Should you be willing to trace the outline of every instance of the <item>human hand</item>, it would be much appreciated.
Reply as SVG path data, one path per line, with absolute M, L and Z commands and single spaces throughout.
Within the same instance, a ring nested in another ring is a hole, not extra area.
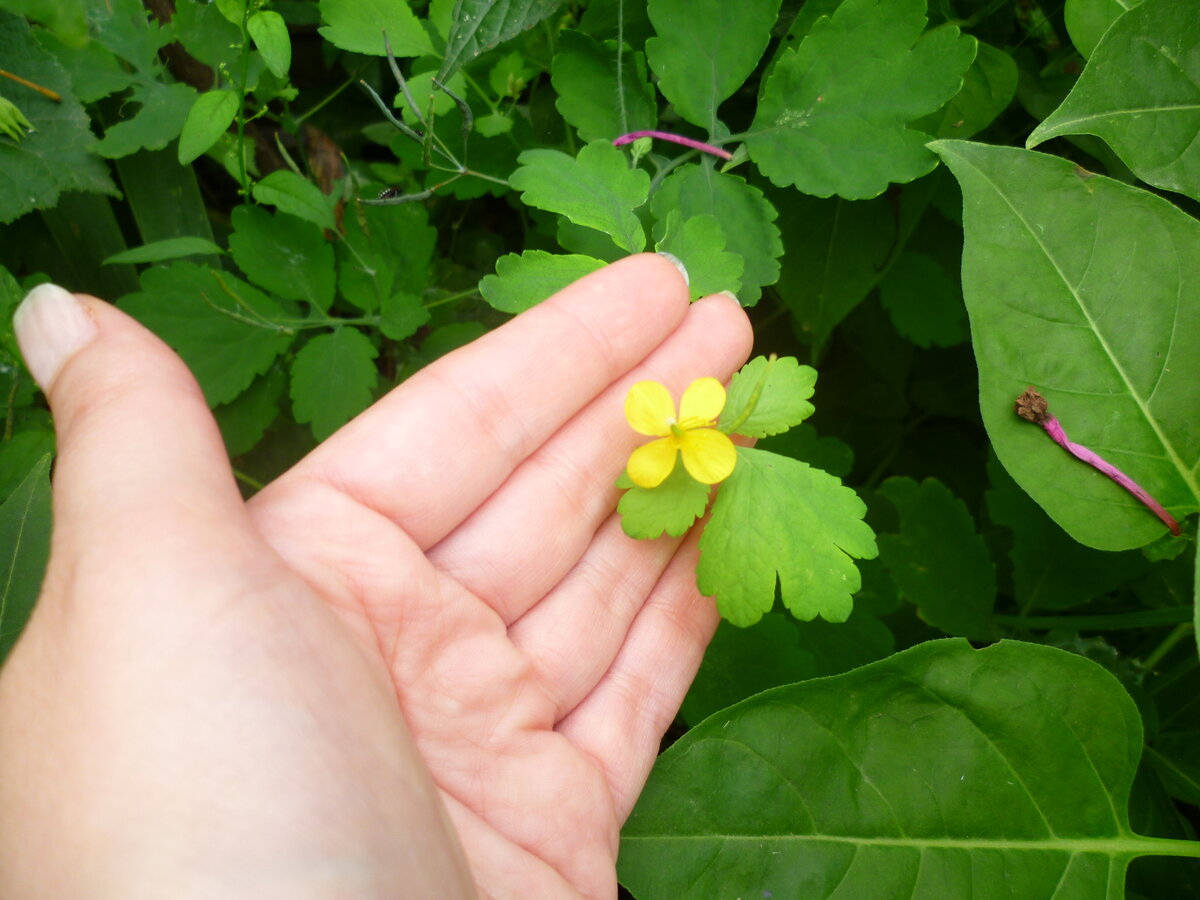
M 46 385 L 59 432 L 53 551 L 42 598 L 0 681 L 0 893 L 24 896 L 174 896 L 468 896 L 471 888 L 446 819 L 458 837 L 480 896 L 613 896 L 617 839 L 716 624 L 715 608 L 695 590 L 696 537 L 636 542 L 625 537 L 614 515 L 615 478 L 639 438 L 625 424 L 621 408 L 629 384 L 650 377 L 678 391 L 701 374 L 727 379 L 750 351 L 749 325 L 734 301 L 716 296 L 690 306 L 676 269 L 657 256 L 638 256 L 614 264 L 412 377 L 245 505 L 236 490 L 218 433 L 189 372 L 156 339 L 111 307 L 85 300 L 96 330 L 55 374 L 39 360 L 36 333 L 21 333 L 31 368 Z

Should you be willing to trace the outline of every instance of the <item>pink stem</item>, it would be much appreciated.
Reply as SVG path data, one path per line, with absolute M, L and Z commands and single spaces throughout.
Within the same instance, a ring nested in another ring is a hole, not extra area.
M 1070 441 L 1057 418 L 1049 414 L 1046 401 L 1038 392 L 1030 388 L 1017 400 L 1017 414 L 1023 418 L 1040 425 L 1052 439 L 1076 458 L 1090 465 L 1114 481 L 1150 509 L 1170 530 L 1172 534 L 1177 536 L 1181 533 L 1179 524 L 1153 497 L 1125 473 L 1086 447 Z
M 612 142 L 614 146 L 622 146 L 642 137 L 647 137 L 670 141 L 685 146 L 705 152 L 726 160 L 732 159 L 732 154 L 719 147 L 683 136 L 667 132 L 652 130 L 642 130 L 622 135 L 616 138 Z

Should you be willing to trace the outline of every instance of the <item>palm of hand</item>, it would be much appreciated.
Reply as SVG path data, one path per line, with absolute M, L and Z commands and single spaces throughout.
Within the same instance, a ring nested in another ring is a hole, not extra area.
M 699 374 L 727 377 L 748 351 L 748 331 L 741 313 L 725 299 L 683 308 L 677 278 L 658 259 L 642 258 L 603 271 L 530 314 L 414 377 L 256 498 L 250 509 L 262 535 L 340 616 L 391 676 L 399 708 L 446 804 L 481 891 L 488 896 L 612 896 L 618 829 L 632 806 L 715 625 L 715 612 L 694 590 L 695 540 L 635 542 L 623 536 L 613 514 L 614 478 L 637 439 L 620 415 L 625 390 L 631 382 L 649 376 L 678 389 Z M 647 302 L 657 291 L 675 302 Z M 614 287 L 634 296 L 613 300 Z

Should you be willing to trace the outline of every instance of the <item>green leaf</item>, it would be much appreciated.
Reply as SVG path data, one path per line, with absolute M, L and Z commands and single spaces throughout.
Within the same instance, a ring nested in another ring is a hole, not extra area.
M 311 223 L 283 213 L 274 214 L 255 206 L 243 205 L 235 208 L 230 216 L 233 230 L 228 239 L 230 252 L 238 266 L 252 283 L 285 299 L 303 300 L 326 313 L 333 302 L 335 287 L 334 251 L 319 229 Z
M 268 10 L 257 12 L 248 19 L 247 29 L 256 47 L 262 55 L 269 70 L 278 78 L 285 79 L 290 68 L 292 51 L 290 39 L 285 21 L 278 13 Z
M 276 206 L 279 210 L 313 223 L 323 229 L 337 230 L 332 210 L 332 201 L 313 183 L 289 170 L 277 170 L 255 184 L 252 190 L 254 198 L 260 202 Z
M 486 50 L 490 49 L 532 27 L 555 12 L 563 0 L 458 0 L 455 6 L 443 61 L 438 77 L 443 81 L 464 65 Z
M 103 264 L 137 264 L 159 262 L 197 255 L 223 254 L 225 251 L 208 239 L 196 237 L 178 237 L 158 241 L 112 255 L 103 260 Z
M 700 483 L 690 476 L 682 464 L 677 464 L 665 481 L 653 489 L 645 489 L 634 484 L 625 472 L 618 478 L 617 486 L 625 491 L 618 504 L 622 527 L 627 536 L 637 539 L 656 539 L 665 533 L 673 537 L 679 537 L 686 533 L 703 513 L 709 498 L 710 486 Z
M 744 263 L 740 256 L 725 250 L 726 237 L 720 222 L 712 215 L 702 214 L 685 219 L 678 210 L 670 210 L 666 219 L 654 232 L 660 236 L 655 247 L 657 251 L 670 253 L 682 261 L 689 275 L 689 290 L 693 299 L 724 291 L 736 294 L 740 287 Z
M 474 121 L 474 130 L 484 137 L 493 137 L 507 133 L 512 130 L 514 122 L 512 118 L 503 114 L 498 113 L 480 117 Z
M 1064 21 L 1069 35 L 1077 50 L 1086 58 L 1090 56 L 1106 31 L 1120 15 L 1137 5 L 1142 0 L 1066 0 L 1064 11 Z
M 1200 41 L 1200 16 L 1194 4 L 1175 0 L 1147 0 L 1120 17 L 1106 33 L 1067 98 L 1025 141 L 1029 149 L 1061 134 L 1092 134 L 1104 140 L 1140 179 L 1156 186 L 1200 199 L 1200 55 L 1194 51 Z
M 26 134 L 34 130 L 33 126 L 16 105 L 6 98 L 0 96 L 0 134 L 5 135 L 18 144 Z
M 539 250 L 527 250 L 520 254 L 507 254 L 496 261 L 496 275 L 488 275 L 481 280 L 479 288 L 481 294 L 492 307 L 503 312 L 516 313 L 522 312 L 541 302 L 580 278 L 603 267 L 604 261 L 581 255 L 557 255 Z
M 61 192 L 78 191 L 118 194 L 104 164 L 91 152 L 97 143 L 84 108 L 72 94 L 68 77 L 52 56 L 40 48 L 31 35 L 29 26 L 18 16 L 0 13 L 0 59 L 4 60 L 3 69 L 19 71 L 22 77 L 58 93 L 62 99 L 55 102 L 6 78 L 0 78 L 0 95 L 18 106 L 36 130 L 23 138 L 19 145 L 0 139 L 0 224 L 13 221 L 32 209 L 54 207 Z
M 633 211 L 646 201 L 650 180 L 646 172 L 630 168 L 624 154 L 609 142 L 601 140 L 585 145 L 575 158 L 556 150 L 542 149 L 527 150 L 519 155 L 520 168 L 510 177 L 511 187 L 522 192 L 522 201 L 529 205 L 563 215 L 576 224 L 594 228 L 609 234 L 617 245 L 634 254 L 645 247 L 646 240 L 642 225 Z
M 178 161 L 183 165 L 190 163 L 207 151 L 221 138 L 232 123 L 237 114 L 239 102 L 235 91 L 222 89 L 209 91 L 197 97 L 188 113 L 181 132 L 178 149 Z
M 932 145 L 959 180 L 964 196 L 963 286 L 980 377 L 980 406 L 989 437 L 1004 467 L 1055 521 L 1081 543 L 1103 550 L 1126 550 L 1146 544 L 1163 533 L 1163 526 L 1145 507 L 1103 475 L 1067 454 L 1037 427 L 1016 417 L 1013 400 L 1032 384 L 1049 400 L 1050 409 L 1072 440 L 1087 446 L 1127 473 L 1179 519 L 1200 508 L 1200 433 L 1194 426 L 1200 403 L 1200 382 L 1194 375 L 1200 362 L 1200 223 L 1153 194 L 1083 171 L 1068 161 L 1018 149 L 942 141 Z
M 25 477 L 45 454 L 53 454 L 55 449 L 55 434 L 50 425 L 42 427 L 34 426 L 16 433 L 9 439 L 0 441 L 0 504 L 14 492 Z M 6 366 L 12 364 L 5 360 Z
M 850 446 L 837 438 L 829 436 L 821 436 L 810 424 L 801 424 L 781 433 L 757 442 L 758 448 L 805 462 L 840 478 L 845 478 L 853 468 L 854 452 Z
M 195 375 L 210 406 L 228 403 L 249 387 L 256 376 L 266 371 L 291 343 L 293 336 L 276 324 L 283 312 L 273 300 L 231 274 L 185 262 L 149 269 L 142 276 L 142 291 L 124 297 L 117 305 L 150 328 L 176 350 Z
M 852 202 L 835 197 L 823 199 L 793 194 L 785 204 L 780 197 L 781 214 L 779 224 L 789 250 L 781 261 L 778 291 L 792 311 L 800 331 L 818 348 L 823 347 L 838 324 L 870 293 L 887 271 L 919 223 L 935 191 L 939 176 L 935 173 L 912 184 L 899 187 L 876 199 Z
M 988 126 L 1013 101 L 1018 85 L 1018 68 L 1011 55 L 980 40 L 977 54 L 964 76 L 962 87 L 941 109 L 912 123 L 915 129 L 940 138 L 969 138 Z
M 845 0 L 829 19 L 820 19 L 797 49 L 785 52 L 766 81 L 746 146 L 763 174 L 778 186 L 795 185 L 800 191 L 822 197 L 838 194 L 846 199 L 865 199 L 881 194 L 890 182 L 909 182 L 932 170 L 938 161 L 924 146 L 930 137 L 905 125 L 939 108 L 961 89 L 963 75 L 977 52 L 974 38 L 960 35 L 956 27 L 943 26 L 924 35 L 926 0 Z
M 412 57 L 434 54 L 434 49 L 427 33 L 405 0 L 320 0 L 321 17 L 327 24 L 319 29 L 319 33 L 330 43 L 344 50 L 375 56 L 386 56 L 383 34 L 385 30 L 394 55 L 398 57 Z
M 867 508 L 854 492 L 832 476 L 801 462 L 753 448 L 737 447 L 738 461 L 733 473 L 722 483 L 700 542 L 697 584 L 703 594 L 715 597 L 720 614 L 737 626 L 751 625 L 773 606 L 777 576 L 783 603 L 796 617 L 807 621 L 819 615 L 829 621 L 845 621 L 851 610 L 851 595 L 860 587 L 860 577 L 851 558 L 872 558 L 877 552 L 872 530 L 861 520 Z
M 384 300 L 381 308 L 380 321 L 380 329 L 387 337 L 397 341 L 404 340 L 412 336 L 431 319 L 431 313 L 422 303 L 421 298 L 414 294 L 400 292 L 390 296 Z
M 421 295 L 428 285 L 430 265 L 437 239 L 437 231 L 429 225 L 427 211 L 423 205 L 413 204 L 362 207 L 344 218 L 345 239 L 337 244 L 338 268 L 338 285 L 343 297 L 367 313 L 384 308 L 400 293 Z
M 751 360 L 734 375 L 729 387 L 725 407 L 719 424 L 720 430 L 750 437 L 764 437 L 782 432 L 801 422 L 815 411 L 808 399 L 814 393 L 817 371 L 808 365 L 801 366 L 795 357 L 771 358 L 759 356 Z
M 188 52 L 198 60 L 217 70 L 231 71 L 245 43 L 239 23 L 235 25 L 224 18 L 215 5 L 194 0 L 175 0 L 175 15 L 172 20 L 180 42 Z
M 148 82 L 136 86 L 123 108 L 131 104 L 141 104 L 136 114 L 107 128 L 103 138 L 95 148 L 97 153 L 108 158 L 118 158 L 130 155 L 142 149 L 161 150 L 180 135 L 193 104 L 200 97 L 192 87 L 181 83 L 167 84 Z
M 224 18 L 230 23 L 235 25 L 240 29 L 247 10 L 247 4 L 246 0 L 214 0 L 213 4 Z
M 1122 897 L 1127 862 L 1139 854 L 1195 855 L 1193 843 L 1135 836 L 1128 826 L 1127 804 L 1143 738 L 1137 709 L 1119 682 L 1095 663 L 1058 649 L 1007 641 L 976 651 L 964 640 L 932 641 L 846 674 L 768 691 L 714 716 L 685 735 L 660 757 L 623 831 L 618 866 L 620 881 L 642 900 L 760 896 L 765 889 L 778 898 Z
M 880 493 L 891 501 L 900 514 L 901 526 L 899 534 L 878 534 L 880 559 L 889 570 L 902 595 L 917 607 L 922 620 L 952 635 L 981 640 L 995 639 L 994 629 L 989 620 L 995 601 L 995 571 L 988 549 L 978 534 L 973 520 L 964 503 L 937 479 L 930 478 L 919 484 L 911 478 L 889 478 L 880 488 Z
M 454 101 L 446 92 L 434 86 L 435 73 L 431 70 L 412 75 L 407 82 L 408 89 L 417 107 L 415 111 L 409 106 L 403 93 L 396 95 L 394 103 L 395 107 L 401 110 L 402 118 L 411 125 L 416 125 L 431 114 L 436 118 L 442 117 L 457 107 Z M 452 77 L 445 83 L 450 90 L 461 97 L 466 95 L 468 91 L 466 81 L 460 73 Z
M 768 43 L 779 10 L 780 0 L 740 0 L 735 4 L 722 0 L 650 0 L 646 10 L 658 36 L 646 41 L 647 58 L 658 79 L 658 88 L 683 118 L 715 135 L 718 131 L 717 109 L 752 73 Z
M 754 306 L 761 294 L 761 286 L 773 284 L 778 278 L 780 270 L 777 258 L 783 254 L 783 244 L 774 221 L 778 213 L 761 191 L 739 177 L 715 171 L 710 165 L 682 165 L 664 180 L 652 198 L 651 207 L 654 217 L 663 223 L 675 209 L 687 220 L 702 215 L 714 216 L 724 232 L 726 250 L 742 257 L 743 265 L 739 298 L 744 306 Z
M 640 52 L 625 50 L 623 54 L 621 79 L 617 78 L 617 51 L 613 42 L 602 44 L 578 32 L 566 30 L 559 35 L 558 51 L 552 63 L 551 76 L 553 87 L 559 95 L 554 104 L 565 120 L 576 128 L 582 141 L 611 139 L 629 132 L 654 128 L 657 118 L 654 92 L 648 80 L 644 58 Z
M 257 445 L 266 431 L 279 416 L 281 397 L 288 382 L 281 366 L 273 366 L 266 374 L 256 379 L 249 388 L 228 404 L 218 407 L 213 411 L 230 457 L 234 457 L 247 453 Z
M 317 441 L 323 440 L 371 404 L 379 375 L 373 362 L 378 354 L 371 342 L 362 332 L 350 327 L 339 327 L 332 332 L 319 335 L 308 342 L 297 354 L 292 364 L 290 393 L 293 401 L 293 412 L 297 422 L 310 423 Z
M 521 94 L 536 71 L 525 59 L 521 53 L 515 51 L 500 58 L 489 71 L 488 82 L 496 96 L 515 98 Z M 560 37 L 561 39 L 574 32 L 564 31 Z
M 81 103 L 90 103 L 125 89 L 139 79 L 136 72 L 121 62 L 116 55 L 98 40 L 89 41 L 81 47 L 72 47 L 60 42 L 50 31 L 36 30 L 33 37 L 43 49 L 50 53 L 70 77 L 71 91 Z
M 958 281 L 952 278 L 939 263 L 923 253 L 906 252 L 899 256 L 880 285 L 880 298 L 883 306 L 888 312 L 896 329 L 919 347 L 927 348 L 931 346 L 950 347 L 964 342 L 968 335 L 967 318 Z
M 51 526 L 51 491 L 49 475 L 51 454 L 44 454 L 26 473 L 16 488 L 0 508 L 0 628 L 0 663 L 8 656 L 38 597 L 49 554 Z
M 1021 611 L 1061 610 L 1079 606 L 1140 576 L 1150 567 L 1142 553 L 1135 551 L 1112 553 L 1093 550 L 1075 541 L 1060 528 L 1016 484 L 993 456 L 988 462 L 988 475 L 992 486 L 986 493 L 987 508 L 991 521 L 1012 530 L 1013 544 L 1009 555 L 1012 562 L 1013 599 Z

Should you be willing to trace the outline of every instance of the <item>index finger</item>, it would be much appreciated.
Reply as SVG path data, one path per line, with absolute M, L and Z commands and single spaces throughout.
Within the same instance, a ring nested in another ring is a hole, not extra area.
M 424 549 L 439 541 L 495 490 L 521 462 L 589 402 L 653 351 L 681 322 L 688 308 L 687 285 L 673 264 L 651 253 L 620 260 L 578 281 L 499 328 L 421 370 L 325 442 L 259 495 L 265 502 L 274 492 L 295 489 L 297 481 L 314 480 L 330 485 L 397 523 Z

